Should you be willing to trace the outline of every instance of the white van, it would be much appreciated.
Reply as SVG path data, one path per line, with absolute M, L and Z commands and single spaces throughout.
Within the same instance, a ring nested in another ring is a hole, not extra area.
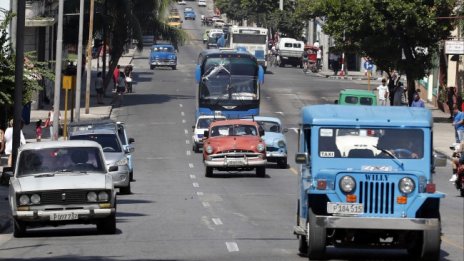
M 301 57 L 304 50 L 304 41 L 299 41 L 293 38 L 281 38 L 277 44 L 278 58 L 277 56 L 279 66 L 283 68 L 286 64 L 290 64 L 293 66 L 298 66 L 302 67 L 302 61 Z

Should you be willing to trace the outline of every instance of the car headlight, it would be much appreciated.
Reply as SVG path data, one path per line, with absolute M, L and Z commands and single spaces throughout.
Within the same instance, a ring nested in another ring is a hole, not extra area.
M 261 143 L 259 143 L 256 148 L 257 148 L 258 152 L 263 152 L 265 149 L 265 145 Z
M 209 145 L 209 146 L 206 147 L 206 153 L 208 154 L 212 154 L 213 152 L 213 147 Z
M 29 196 L 24 194 L 25 195 L 21 195 L 19 198 L 19 201 L 20 205 L 29 205 L 30 203 L 30 198 Z
M 341 190 L 345 193 L 350 193 L 355 190 L 356 184 L 354 178 L 350 176 L 343 176 L 340 180 L 339 185 Z
M 41 198 L 39 194 L 33 194 L 32 196 L 31 194 L 30 200 L 32 204 L 40 204 Z
M 109 200 L 109 196 L 107 192 L 106 191 L 102 191 L 98 193 L 98 200 L 101 201 L 107 201 Z
M 127 157 L 125 157 L 116 162 L 116 165 L 119 166 L 123 166 L 128 164 L 128 162 Z
M 90 202 L 96 202 L 97 200 L 97 194 L 94 192 L 91 192 L 87 193 L 87 200 Z
M 176 57 L 174 56 L 170 56 L 170 59 L 176 59 Z
M 277 144 L 279 146 L 277 147 L 284 148 L 285 148 L 286 145 L 284 141 L 283 140 L 279 140 Z
M 402 193 L 407 194 L 411 193 L 415 189 L 415 185 L 414 181 L 411 178 L 405 177 L 401 179 L 399 183 L 399 188 Z

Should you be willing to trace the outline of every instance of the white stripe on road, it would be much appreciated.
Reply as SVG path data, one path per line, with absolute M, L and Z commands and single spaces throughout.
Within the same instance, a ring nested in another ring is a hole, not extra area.
M 207 208 L 210 207 L 210 203 L 208 202 L 202 202 L 203 207 Z
M 196 176 L 192 174 L 190 176 L 191 179 L 196 179 Z
M 223 225 L 223 224 L 220 218 L 212 218 L 213 223 L 216 225 Z
M 184 119 L 183 118 L 182 123 L 186 123 L 186 120 Z
M 190 140 L 186 140 L 186 144 L 190 144 Z
M 183 105 L 183 104 L 179 104 L 179 105 L 182 109 Z
M 238 252 L 239 250 L 238 246 L 236 242 L 226 242 L 226 246 L 229 252 Z
M 185 116 L 185 114 L 182 110 L 181 115 L 181 116 Z
M 205 194 L 202 192 L 196 192 L 197 196 L 202 196 Z
M 199 184 L 196 182 L 194 182 L 193 185 L 193 187 L 198 188 L 199 188 Z
M 194 167 L 193 163 L 189 163 L 189 167 L 191 168 L 195 168 Z
M 188 134 L 188 130 L 186 129 L 184 129 L 184 132 L 187 136 Z
M 189 149 L 187 152 L 186 150 L 186 155 L 189 156 L 191 155 L 191 151 Z

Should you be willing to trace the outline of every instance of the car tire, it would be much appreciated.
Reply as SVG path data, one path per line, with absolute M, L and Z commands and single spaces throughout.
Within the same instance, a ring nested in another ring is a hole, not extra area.
M 14 219 L 13 220 L 13 236 L 16 238 L 20 238 L 25 236 L 27 229 L 27 228 L 26 224 L 22 221 Z
M 200 152 L 200 148 L 195 144 L 193 146 L 193 150 L 195 153 L 199 153 Z
M 265 166 L 259 166 L 261 167 L 256 167 L 256 175 L 259 177 L 265 177 L 265 170 L 266 170 Z
M 150 66 L 150 70 L 154 70 L 155 66 L 151 65 Z
M 312 209 L 308 209 L 307 229 L 308 231 L 307 239 L 308 243 L 308 256 L 309 260 L 324 260 L 326 253 L 326 229 L 316 224 L 315 215 Z
M 129 182 L 127 187 L 121 187 L 120 189 L 120 193 L 126 195 L 132 194 L 131 193 L 131 183 Z
M 287 158 L 282 158 L 284 159 L 280 159 L 278 162 L 278 167 L 284 169 L 288 168 L 287 167 Z
M 211 167 L 207 167 L 206 165 L 205 170 L 205 177 L 212 177 L 213 173 L 213 168 Z
M 130 183 L 132 181 L 134 181 L 133 175 L 133 171 L 132 170 L 129 174 L 130 181 L 129 179 Z
M 97 223 L 97 229 L 99 233 L 106 234 L 115 234 L 116 232 L 116 214 L 114 213 L 108 217 L 102 220 Z
M 172 68 L 171 66 L 172 70 L 176 70 L 176 66 L 172 66 Z

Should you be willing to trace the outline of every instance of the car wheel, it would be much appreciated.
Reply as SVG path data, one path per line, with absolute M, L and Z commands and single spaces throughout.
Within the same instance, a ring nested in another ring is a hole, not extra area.
M 213 173 L 213 168 L 211 167 L 205 167 L 205 177 L 212 177 Z
M 150 70 L 153 70 L 155 67 L 156 66 L 150 65 Z
M 284 169 L 288 168 L 287 167 L 287 158 L 282 158 L 284 159 L 280 159 L 278 163 L 278 167 Z
M 200 152 L 200 148 L 195 144 L 193 146 L 193 150 L 195 153 L 199 153 Z
M 265 177 L 265 166 L 260 166 L 262 167 L 256 167 L 256 175 L 259 177 Z
M 99 233 L 108 234 L 115 234 L 116 232 L 116 217 L 115 212 L 108 217 L 102 220 L 97 223 L 97 229 Z
M 129 182 L 127 187 L 121 187 L 120 189 L 120 193 L 126 195 L 131 194 L 131 183 Z
M 172 66 L 172 70 L 176 70 L 176 66 Z
M 130 177 L 130 181 L 134 181 L 133 175 L 133 171 L 131 171 L 129 175 Z
M 16 238 L 24 237 L 26 233 L 26 226 L 24 222 L 19 220 L 13 219 L 14 226 L 13 229 L 13 236 Z
M 308 209 L 308 218 L 307 227 L 308 233 L 307 237 L 308 245 L 308 256 L 309 260 L 321 260 L 325 259 L 326 249 L 326 229 L 316 224 L 315 215 L 312 209 Z

